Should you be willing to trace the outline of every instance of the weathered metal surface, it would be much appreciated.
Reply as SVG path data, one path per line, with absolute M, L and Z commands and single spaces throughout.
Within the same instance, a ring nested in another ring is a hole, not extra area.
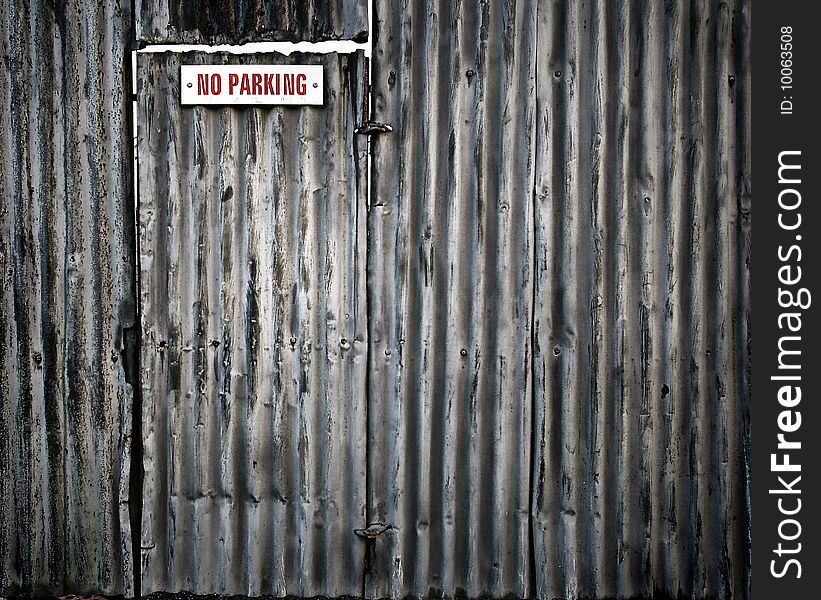
M 374 120 L 392 125 L 394 132 L 375 135 L 372 209 L 369 219 L 370 441 L 370 520 L 394 526 L 373 540 L 368 589 L 373 596 L 510 594 L 546 598 L 749 597 L 750 541 L 749 479 L 750 9 L 749 2 L 611 3 L 491 1 L 480 3 L 395 3 L 377 0 L 373 74 Z
M 141 563 L 143 591 L 295 596 L 363 594 L 374 597 L 506 595 L 547 598 L 747 598 L 750 594 L 749 426 L 750 2 L 743 0 L 666 3 L 523 0 L 418 3 L 377 0 L 372 123 L 374 196 L 366 219 L 362 114 L 363 56 L 141 55 L 140 60 L 141 300 L 143 305 L 141 441 L 146 477 Z M 0 594 L 133 593 L 128 519 L 131 386 L 135 293 L 125 70 L 129 7 L 114 1 L 57 5 L 35 1 L 21 10 L 0 4 L 4 59 L 0 117 L 0 275 Z M 303 3 L 262 15 L 259 3 L 166 5 L 137 1 L 142 42 L 225 42 L 362 37 L 364 1 L 340 9 Z M 180 108 L 177 87 L 180 60 L 325 64 L 326 107 L 258 109 Z
M 143 425 L 145 479 L 141 561 L 143 593 L 158 591 L 278 596 L 361 595 L 365 544 L 352 531 L 365 522 L 365 450 L 367 342 L 365 287 L 365 138 L 354 135 L 362 107 L 364 57 L 361 53 L 314 55 L 139 54 L 138 66 L 138 149 L 140 193 Z M 180 107 L 179 64 L 251 63 L 324 65 L 326 102 L 322 107 L 228 108 Z
M 531 597 L 535 591 L 530 533 L 532 381 L 530 368 L 533 306 L 536 8 L 536 1 L 442 2 L 429 3 L 377 1 L 373 71 L 374 119 L 391 125 L 394 131 L 373 137 L 374 191 L 369 219 L 369 320 L 371 348 L 369 382 L 370 519 L 395 527 L 374 541 L 367 591 L 372 597 L 441 596 Z
M 210 0 L 135 0 L 137 40 L 144 43 L 224 43 L 235 44 L 265 41 L 318 41 L 336 39 L 366 40 L 368 33 L 368 0 L 231 0 L 224 2 L 214 2 Z
M 539 15 L 539 115 L 537 133 L 534 371 L 536 449 L 534 520 L 538 594 L 548 597 L 643 597 L 741 598 L 749 596 L 750 554 L 749 459 L 750 346 L 749 342 L 750 156 L 749 3 L 700 1 L 675 3 L 546 3 Z
M 130 3 L 117 0 L 59 3 L 34 0 L 24 3 L 0 2 L 0 20 L 3 60 L 0 81 L 0 196 L 0 500 L 0 595 L 56 595 L 68 590 L 83 593 L 132 594 L 132 576 L 128 500 L 131 388 L 127 380 L 126 338 L 135 321 L 131 136 L 126 110 L 128 81 L 124 68 L 130 25 Z

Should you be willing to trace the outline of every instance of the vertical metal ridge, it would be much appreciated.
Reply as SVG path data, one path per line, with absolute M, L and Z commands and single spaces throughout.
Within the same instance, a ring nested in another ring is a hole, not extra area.
M 670 239 L 668 243 L 668 268 L 667 279 L 668 291 L 665 308 L 670 326 L 670 383 L 668 387 L 669 409 L 671 413 L 671 444 L 685 444 L 689 441 L 691 421 L 688 411 L 690 361 L 686 350 L 690 342 L 689 335 L 676 335 L 677 331 L 685 330 L 690 322 L 686 313 L 689 294 L 685 280 L 689 277 L 688 252 L 690 241 L 686 207 L 690 183 L 688 164 L 692 142 L 679 132 L 685 131 L 689 123 L 687 104 L 689 81 L 686 58 L 689 54 L 689 5 L 681 4 L 671 13 L 667 35 L 670 46 L 668 57 L 670 110 L 668 139 L 670 144 L 671 169 L 670 190 L 668 203 L 670 214 Z M 692 529 L 692 502 L 688 452 L 671 452 L 670 456 L 672 479 L 668 500 L 669 504 L 670 541 L 668 545 L 674 561 L 675 576 L 669 583 L 670 587 L 692 594 L 692 582 L 694 547 L 693 536 L 687 535 Z M 677 311 L 672 307 L 683 307 Z
M 707 78 L 708 62 L 714 54 L 715 33 L 713 27 L 702 27 L 702 23 L 717 16 L 711 12 L 712 0 L 697 0 L 691 7 L 691 25 L 694 45 L 691 66 L 691 118 L 694 142 L 692 171 L 693 193 L 691 201 L 692 219 L 692 250 L 691 259 L 693 267 L 691 290 L 693 301 L 691 316 L 693 345 L 690 350 L 693 365 L 691 373 L 691 389 L 694 400 L 693 416 L 694 422 L 693 453 L 695 476 L 693 481 L 696 499 L 695 527 L 696 567 L 693 585 L 695 594 L 702 595 L 716 589 L 717 575 L 714 569 L 697 568 L 703 565 L 717 565 L 717 559 L 712 492 L 715 484 L 713 462 L 714 452 L 712 446 L 715 424 L 713 420 L 714 383 L 711 376 L 714 368 L 710 338 L 714 328 L 713 312 L 717 303 L 708 287 L 713 280 L 710 246 L 714 215 L 713 205 L 715 201 L 714 178 L 711 173 L 714 157 L 713 139 L 715 123 L 709 112 L 714 110 L 711 85 Z M 702 310 L 708 306 L 713 310 Z
M 703 562 L 701 547 L 703 541 L 699 513 L 699 468 L 697 450 L 700 446 L 699 441 L 698 403 L 701 387 L 699 377 L 703 350 L 700 303 L 700 224 L 698 204 L 701 198 L 699 150 L 703 127 L 699 115 L 695 112 L 698 105 L 694 98 L 698 93 L 698 72 L 695 64 L 701 45 L 698 36 L 700 21 L 695 1 L 685 6 L 687 13 L 686 26 L 681 33 L 687 36 L 687 55 L 690 60 L 684 60 L 686 73 L 686 84 L 689 94 L 683 110 L 685 117 L 684 128 L 693 127 L 693 132 L 687 139 L 687 156 L 684 171 L 688 173 L 685 191 L 682 200 L 682 217 L 684 228 L 683 267 L 682 272 L 685 295 L 683 304 L 688 325 L 687 342 L 684 346 L 681 358 L 689 364 L 683 374 L 686 385 L 683 398 L 692 398 L 690 403 L 682 402 L 682 409 L 685 413 L 684 449 L 687 457 L 684 493 L 689 496 L 684 528 L 692 534 L 687 537 L 689 554 L 685 558 L 688 578 L 684 580 L 684 589 L 695 595 L 699 593 L 700 585 L 698 579 L 703 571 L 700 567 Z M 701 349 L 697 356 L 695 349 Z
M 591 179 L 590 183 L 592 244 L 591 258 L 590 351 L 591 358 L 590 389 L 592 402 L 591 431 L 587 444 L 591 470 L 589 514 L 590 531 L 589 586 L 596 594 L 605 595 L 613 591 L 613 574 L 610 565 L 614 555 L 612 524 L 613 469 L 612 450 L 605 442 L 596 451 L 595 440 L 613 428 L 613 410 L 608 387 L 601 383 L 612 370 L 612 355 L 602 350 L 612 343 L 611 331 L 603 325 L 612 307 L 609 280 L 612 275 L 612 254 L 605 252 L 611 238 L 612 205 L 610 201 L 613 178 L 611 169 L 613 145 L 609 115 L 606 108 L 610 100 L 609 45 L 613 34 L 607 25 L 607 6 L 602 3 L 595 3 L 590 12 L 591 66 L 598 77 L 590 77 L 588 82 L 590 98 L 591 132 L 590 147 Z
M 537 596 L 564 595 L 565 581 L 563 556 L 565 543 L 556 526 L 546 515 L 558 515 L 561 484 L 559 470 L 562 417 L 561 399 L 548 396 L 553 382 L 559 375 L 557 370 L 548 368 L 548 354 L 562 349 L 551 339 L 550 323 L 552 315 L 543 323 L 542 314 L 553 315 L 553 300 L 560 295 L 544 292 L 554 287 L 560 293 L 558 263 L 555 259 L 566 247 L 558 236 L 562 230 L 556 226 L 562 206 L 555 196 L 560 198 L 565 179 L 563 161 L 555 161 L 554 156 L 562 156 L 563 152 L 552 152 L 553 145 L 564 150 L 566 142 L 564 129 L 566 118 L 565 105 L 550 90 L 567 70 L 564 32 L 572 33 L 563 3 L 552 3 L 549 10 L 541 4 L 536 10 L 539 23 L 538 73 L 537 97 L 544 98 L 544 104 L 537 108 L 536 161 L 536 201 L 534 242 L 537 257 L 534 276 L 534 351 L 533 358 L 535 405 L 534 423 L 537 428 L 538 472 L 535 477 L 533 527 L 536 531 L 534 551 L 536 555 L 536 592 Z M 551 582 L 551 588 L 546 589 L 544 579 Z
M 650 76 L 657 84 L 653 89 L 654 112 L 658 117 L 654 130 L 654 161 L 652 169 L 657 175 L 650 203 L 655 218 L 656 258 L 654 262 L 654 322 L 657 327 L 654 380 L 661 386 L 653 409 L 653 422 L 660 424 L 654 428 L 653 455 L 661 458 L 654 479 L 651 525 L 663 532 L 652 539 L 651 558 L 654 571 L 661 574 L 659 578 L 667 582 L 668 589 L 681 589 L 679 559 L 681 548 L 677 540 L 677 517 L 674 507 L 677 501 L 675 460 L 670 449 L 677 443 L 674 432 L 675 406 L 670 390 L 677 375 L 675 364 L 664 360 L 664 356 L 675 356 L 676 329 L 681 325 L 673 321 L 674 290 L 677 284 L 672 266 L 672 258 L 676 240 L 672 194 L 681 185 L 677 180 L 679 170 L 675 164 L 678 142 L 672 122 L 676 109 L 673 61 L 677 58 L 671 42 L 680 17 L 680 7 L 674 7 L 668 13 L 656 9 L 653 22 L 655 33 L 651 52 L 653 71 Z

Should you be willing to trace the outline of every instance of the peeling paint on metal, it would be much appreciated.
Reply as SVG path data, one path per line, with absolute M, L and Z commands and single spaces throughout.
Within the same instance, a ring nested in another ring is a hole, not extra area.
M 207 0 L 136 0 L 137 39 L 143 43 L 161 43 L 241 44 L 246 42 L 348 40 L 365 41 L 368 36 L 368 0 L 234 0 L 223 2 L 214 2 Z
M 362 111 L 364 54 L 343 55 L 140 54 L 138 58 L 138 148 L 140 195 L 143 421 L 145 479 L 141 561 L 143 593 L 162 591 L 275 596 L 360 595 L 365 544 L 352 531 L 365 522 L 365 451 L 367 340 L 365 292 L 365 138 L 353 135 Z M 179 64 L 245 64 L 252 61 L 257 64 L 322 64 L 326 75 L 324 107 L 226 108 L 180 107 Z
M 25 3 L 4 2 L 0 7 L 2 49 L 0 177 L 0 498 L 0 595 L 56 595 L 68 589 L 85 593 L 132 594 L 132 575 L 128 500 L 131 387 L 127 377 L 125 338 L 136 319 L 134 278 L 132 168 L 127 106 L 126 50 L 131 23 L 130 3 L 117 0 L 57 3 L 35 0 Z

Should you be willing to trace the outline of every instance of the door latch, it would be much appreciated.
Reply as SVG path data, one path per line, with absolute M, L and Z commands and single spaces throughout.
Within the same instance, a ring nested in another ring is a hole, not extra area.
M 391 132 L 393 129 L 389 124 L 371 121 L 367 121 L 359 127 L 355 129 L 355 133 L 367 135 L 374 134 Z

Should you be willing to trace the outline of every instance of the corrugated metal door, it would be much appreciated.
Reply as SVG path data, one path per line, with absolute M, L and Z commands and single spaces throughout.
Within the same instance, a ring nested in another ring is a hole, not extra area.
M 536 5 L 534 1 L 395 3 L 379 0 L 375 4 L 376 24 L 373 73 L 374 117 L 393 126 L 394 132 L 376 137 L 373 145 L 374 189 L 369 220 L 369 270 L 371 435 L 374 443 L 370 491 L 372 518 L 395 527 L 375 541 L 368 588 L 370 597 L 532 597 L 534 593 L 530 526 L 533 404 L 532 347 L 534 225 L 533 190 L 535 141 Z
M 139 54 L 138 81 L 139 233 L 141 268 L 143 443 L 145 473 L 142 530 L 142 592 L 169 591 L 274 596 L 361 595 L 365 545 L 352 532 L 365 521 L 367 327 L 365 297 L 365 145 L 354 132 L 361 117 L 364 58 L 361 54 L 231 56 L 220 54 Z M 323 64 L 326 95 L 323 107 L 219 108 L 179 106 L 179 64 Z

